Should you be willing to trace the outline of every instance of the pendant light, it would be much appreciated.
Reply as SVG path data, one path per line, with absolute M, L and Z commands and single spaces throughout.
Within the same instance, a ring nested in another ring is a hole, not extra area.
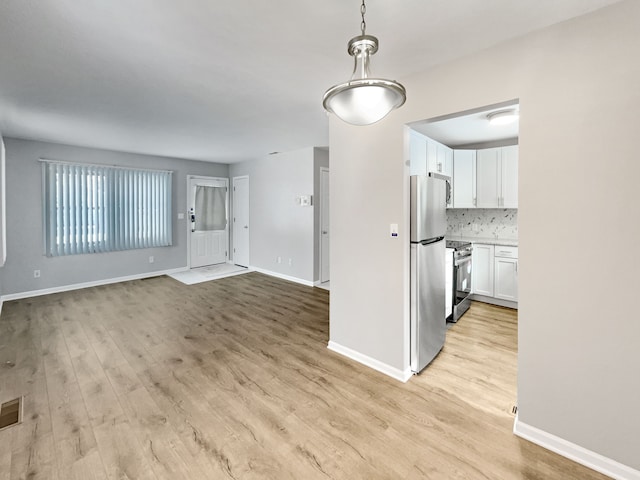
M 361 25 L 361 35 L 352 38 L 348 43 L 348 53 L 355 58 L 354 70 L 350 81 L 330 87 L 324 95 L 323 106 L 327 111 L 335 114 L 342 120 L 351 124 L 361 126 L 373 124 L 386 116 L 390 111 L 403 105 L 406 99 L 406 90 L 400 83 L 390 80 L 371 78 L 369 69 L 370 57 L 378 51 L 378 38 L 365 34 L 366 24 L 364 18 L 366 11 L 365 0 L 362 0 L 361 11 L 362 20 Z

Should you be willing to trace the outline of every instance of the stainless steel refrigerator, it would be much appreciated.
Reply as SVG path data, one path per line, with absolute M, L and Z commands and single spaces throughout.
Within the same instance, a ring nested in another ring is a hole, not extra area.
M 411 343 L 410 362 L 412 371 L 417 374 L 434 359 L 444 345 L 446 330 L 445 305 L 445 244 L 446 222 L 446 205 L 450 191 L 449 177 L 430 172 L 427 176 L 417 175 L 410 177 L 410 265 L 411 328 L 410 326 Z

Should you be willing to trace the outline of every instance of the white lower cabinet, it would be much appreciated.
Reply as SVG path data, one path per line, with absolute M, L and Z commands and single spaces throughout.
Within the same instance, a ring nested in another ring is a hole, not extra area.
M 494 283 L 494 297 L 499 299 L 517 302 L 518 298 L 518 251 L 517 247 L 500 246 L 496 246 L 494 252 L 495 257 L 494 264 L 494 270 L 495 274 Z
M 497 298 L 516 302 L 518 299 L 518 283 L 517 279 L 518 259 L 495 257 L 495 263 L 494 270 L 495 274 L 494 283 L 494 297 Z
M 473 280 L 472 289 L 475 294 L 516 303 L 518 299 L 518 248 L 510 246 L 498 246 L 483 244 L 473 244 Z
M 493 297 L 494 293 L 494 245 L 474 244 L 472 256 L 472 293 Z

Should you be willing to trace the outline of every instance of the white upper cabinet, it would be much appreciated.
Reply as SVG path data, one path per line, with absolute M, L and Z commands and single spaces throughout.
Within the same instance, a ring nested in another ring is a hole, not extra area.
M 427 167 L 428 172 L 438 172 L 438 146 L 436 142 L 426 136 L 426 147 Z
M 503 147 L 477 150 L 477 198 L 476 207 L 481 208 L 518 208 L 518 146 Z
M 410 175 L 425 175 L 429 172 L 433 172 L 442 174 L 453 177 L 453 150 L 450 148 L 415 131 L 410 130 Z M 453 207 L 453 196 L 451 196 L 450 202 L 446 206 Z M 453 188 L 453 181 L 450 186 Z
M 410 175 L 427 175 L 427 141 L 426 137 L 412 130 L 410 132 Z
M 519 161 L 518 152 L 518 145 L 502 147 L 501 176 L 502 202 L 502 207 L 507 208 L 518 208 L 518 165 Z
M 435 172 L 443 174 L 452 177 L 453 175 L 453 150 L 445 145 L 435 142 L 436 144 L 436 155 Z
M 453 175 L 455 186 L 453 193 L 453 208 L 474 208 L 476 200 L 476 150 L 453 150 Z
M 477 199 L 476 206 L 479 208 L 495 208 L 500 206 L 500 196 L 501 158 L 501 148 L 484 149 L 477 150 Z

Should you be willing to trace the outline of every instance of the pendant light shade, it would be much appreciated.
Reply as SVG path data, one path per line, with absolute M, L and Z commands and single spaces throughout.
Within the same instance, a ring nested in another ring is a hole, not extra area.
M 341 120 L 354 125 L 363 126 L 375 123 L 383 118 L 394 109 L 404 105 L 406 98 L 406 91 L 400 83 L 390 80 L 371 78 L 369 69 L 370 57 L 378 51 L 378 38 L 365 34 L 364 14 L 366 10 L 363 1 L 361 9 L 363 19 L 361 28 L 362 34 L 351 39 L 348 44 L 348 53 L 355 58 L 354 70 L 350 81 L 333 86 L 326 91 L 323 100 L 323 105 L 326 110 L 337 115 Z

